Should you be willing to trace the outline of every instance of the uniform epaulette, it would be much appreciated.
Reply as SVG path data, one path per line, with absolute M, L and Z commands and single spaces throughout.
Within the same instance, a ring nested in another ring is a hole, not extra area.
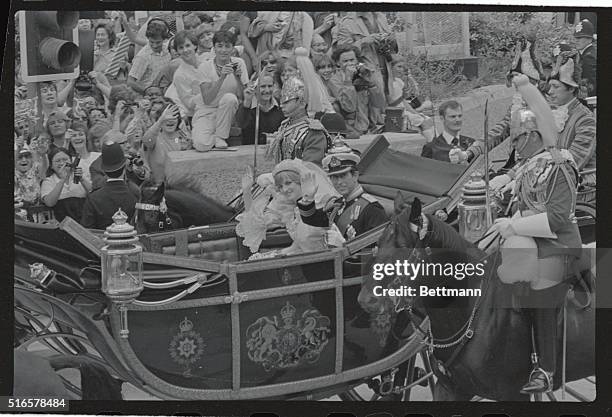
M 366 200 L 366 201 L 370 203 L 375 203 L 379 201 L 373 196 L 369 194 L 364 192 L 365 193 L 362 193 L 360 197 Z
M 309 127 L 314 130 L 326 130 L 320 121 L 320 120 L 313 119 L 309 119 Z

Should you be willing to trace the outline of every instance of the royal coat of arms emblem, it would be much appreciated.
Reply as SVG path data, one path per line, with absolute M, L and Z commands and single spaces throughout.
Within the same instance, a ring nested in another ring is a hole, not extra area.
M 179 323 L 179 333 L 175 335 L 170 343 L 169 350 L 171 358 L 183 367 L 183 376 L 187 377 L 191 377 L 191 366 L 197 362 L 203 355 L 205 344 L 203 339 L 199 333 L 193 330 L 193 323 L 186 317 Z
M 321 315 L 317 309 L 307 309 L 296 321 L 297 311 L 288 301 L 280 312 L 282 324 L 277 316 L 269 317 L 265 316 L 260 318 L 248 327 L 246 333 L 247 339 L 246 343 L 248 356 L 251 360 L 262 365 L 266 372 L 278 369 L 292 368 L 304 363 L 314 363 L 318 361 L 321 353 L 329 341 L 328 336 L 330 332 L 330 321 L 329 317 Z

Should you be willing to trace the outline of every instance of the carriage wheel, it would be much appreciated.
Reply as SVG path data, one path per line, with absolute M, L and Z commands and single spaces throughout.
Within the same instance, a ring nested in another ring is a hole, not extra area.
M 360 385 L 338 394 L 341 400 L 346 401 L 406 401 L 410 400 L 411 391 L 414 386 L 428 386 L 433 397 L 434 381 L 428 354 L 426 349 L 423 349 L 414 356 L 393 370 L 384 373 L 370 378 Z M 424 368 L 417 366 L 417 357 L 421 358 L 421 363 Z M 385 385 L 393 383 L 392 387 Z

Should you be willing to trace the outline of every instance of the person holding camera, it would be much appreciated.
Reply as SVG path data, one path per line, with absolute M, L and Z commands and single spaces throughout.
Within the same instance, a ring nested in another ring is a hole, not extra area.
M 107 177 L 106 181 L 101 188 L 89 194 L 84 204 L 80 224 L 87 228 L 98 229 L 103 230 L 113 223 L 112 216 L 120 207 L 127 215 L 131 219 L 135 211 L 136 197 L 131 191 L 125 179 L 126 159 L 121 145 L 112 141 L 108 141 L 103 144 L 101 157 L 102 167 Z
M 41 192 L 42 200 L 46 206 L 53 208 L 54 217 L 57 221 L 61 222 L 67 215 L 75 219 L 81 219 L 82 211 L 86 196 L 91 187 L 91 183 L 83 178 L 83 170 L 79 163 L 80 159 L 78 156 L 73 160 L 66 148 L 56 147 L 50 151 L 49 156 L 50 165 L 47 174 L 41 185 Z
M 384 96 L 372 78 L 373 71 L 365 64 L 359 62 L 359 49 L 353 45 L 341 45 L 332 52 L 332 58 L 339 68 L 331 78 L 329 84 L 331 92 L 340 104 L 341 112 L 345 117 L 349 125 L 360 134 L 366 133 L 369 125 L 369 109 L 375 106 L 380 107 L 384 106 Z
M 198 68 L 203 74 L 204 78 L 198 86 L 194 86 L 194 92 L 200 91 L 202 99 L 196 98 L 195 103 L 195 110 L 192 122 L 193 132 L 193 145 L 196 150 L 203 152 L 211 150 L 213 147 L 223 149 L 228 147 L 226 140 L 229 136 L 231 126 L 240 103 L 243 99 L 243 90 L 249 81 L 245 61 L 233 55 L 237 35 L 228 31 L 217 31 L 213 38 L 213 42 L 215 55 L 213 59 L 204 60 Z
M 68 148 L 70 152 L 80 158 L 79 167 L 83 170 L 82 179 L 89 192 L 92 188 L 90 170 L 91 164 L 100 156 L 100 152 L 90 152 L 87 139 L 87 126 L 85 121 L 75 120 L 67 131 L 66 136 L 69 141 L 69 146 Z
M 392 31 L 388 23 L 385 13 L 379 12 L 349 12 L 337 21 L 337 32 L 334 40 L 336 45 L 352 45 L 358 48 L 361 62 L 371 71 L 371 81 L 383 98 L 382 102 L 370 103 L 368 114 L 369 120 L 372 127 L 383 122 L 382 116 L 386 108 L 385 94 L 390 88 L 388 84 L 391 72 L 390 55 L 397 47 L 392 36 Z

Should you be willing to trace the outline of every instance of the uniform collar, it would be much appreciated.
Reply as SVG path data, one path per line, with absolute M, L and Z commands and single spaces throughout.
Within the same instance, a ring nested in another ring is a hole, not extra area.
M 346 201 L 347 204 L 351 202 L 361 196 L 364 192 L 364 191 L 362 186 L 358 184 L 352 192 L 347 196 Z

